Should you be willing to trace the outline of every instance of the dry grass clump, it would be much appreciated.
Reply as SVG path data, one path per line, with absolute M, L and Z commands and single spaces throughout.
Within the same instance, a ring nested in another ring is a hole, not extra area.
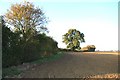
M 112 78 L 117 79 L 115 78 L 120 78 L 120 74 L 117 74 L 113 73 L 115 74 L 110 74 L 100 75 L 90 76 L 86 78 Z

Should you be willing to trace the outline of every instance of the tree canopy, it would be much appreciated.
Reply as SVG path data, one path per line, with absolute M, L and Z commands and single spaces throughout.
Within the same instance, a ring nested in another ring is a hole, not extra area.
M 25 3 L 16 4 L 18 3 L 11 5 L 11 6 L 10 8 L 5 15 L 5 19 L 7 23 L 15 27 L 16 29 L 17 30 L 22 32 L 22 34 L 24 34 L 29 30 L 31 29 L 32 32 L 36 32 L 36 28 L 40 31 L 42 29 L 47 30 L 47 27 L 46 29 L 45 25 L 47 22 L 47 20 L 42 10 L 42 9 L 39 8 L 34 6 L 32 3 L 28 2 L 23 2 Z
M 85 42 L 84 35 L 84 34 L 79 31 L 75 29 L 69 29 L 68 32 L 63 35 L 63 41 L 67 46 L 67 48 L 69 48 L 73 50 L 78 49 L 82 48 L 80 46 L 81 41 L 82 42 Z

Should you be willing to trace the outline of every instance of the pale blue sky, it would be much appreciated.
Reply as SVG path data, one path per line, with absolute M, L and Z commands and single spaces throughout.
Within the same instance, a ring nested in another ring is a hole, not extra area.
M 46 16 L 49 17 L 50 22 L 49 22 L 47 26 L 49 30 L 50 31 L 48 35 L 52 37 L 58 42 L 58 46 L 63 48 L 67 46 L 63 43 L 62 42 L 62 35 L 66 33 L 69 30 L 67 29 L 73 28 L 77 29 L 85 34 L 85 38 L 86 42 L 85 43 L 81 43 L 81 47 L 92 44 L 96 46 L 97 50 L 117 50 L 118 48 L 118 1 L 112 0 L 91 0 L 91 2 L 86 0 L 84 2 L 83 0 L 79 1 L 76 0 L 72 1 L 57 1 L 59 2 L 52 0 L 50 1 L 46 0 L 42 1 L 44 0 L 39 1 L 37 0 L 33 2 L 35 6 L 38 6 L 44 10 Z M 0 15 L 5 13 L 12 3 L 20 2 L 22 0 L 11 1 L 13 0 L 6 0 L 4 1 L 0 1 Z

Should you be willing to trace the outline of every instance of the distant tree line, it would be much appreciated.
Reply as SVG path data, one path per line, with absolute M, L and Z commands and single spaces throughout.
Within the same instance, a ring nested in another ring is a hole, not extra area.
M 71 51 L 76 52 L 94 52 L 96 48 L 94 45 L 87 45 L 86 47 L 82 47 L 82 48 L 78 50 L 79 49 L 74 50 L 67 48 L 59 48 L 60 51 L 71 52 Z

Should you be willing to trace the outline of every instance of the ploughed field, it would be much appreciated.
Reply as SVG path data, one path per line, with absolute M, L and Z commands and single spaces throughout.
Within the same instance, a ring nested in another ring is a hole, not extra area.
M 102 77 L 106 78 L 106 77 L 110 78 L 114 78 L 118 77 L 118 53 L 116 52 L 66 52 L 64 56 L 59 59 L 55 60 L 56 61 L 47 62 L 43 64 L 40 64 L 27 70 L 20 75 L 23 78 L 86 78 L 90 77 L 95 78 L 104 78 Z

